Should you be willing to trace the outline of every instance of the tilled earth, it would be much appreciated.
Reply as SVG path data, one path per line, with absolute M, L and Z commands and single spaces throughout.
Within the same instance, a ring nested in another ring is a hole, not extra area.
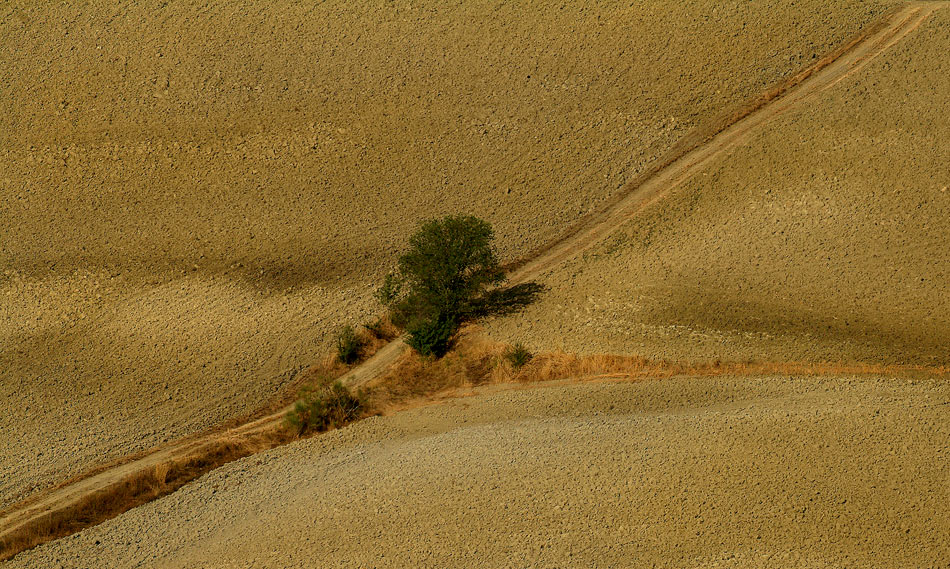
M 499 320 L 487 329 L 502 341 L 522 340 L 536 349 L 635 354 L 655 358 L 707 360 L 838 361 L 854 360 L 895 364 L 950 365 L 950 232 L 950 168 L 950 5 L 945 5 L 916 31 L 833 88 L 753 133 L 745 144 L 689 180 L 588 254 L 558 268 L 542 279 L 551 291 L 519 318 Z
M 107 559 L 110 567 L 558 567 L 913 568 L 950 566 L 950 455 L 950 386 L 944 381 L 873 378 L 826 379 L 785 377 L 738 379 L 727 378 L 676 378 L 638 383 L 565 385 L 512 391 L 484 390 L 481 395 L 373 419 L 230 464 L 175 493 L 96 527 L 13 558 L 10 568 L 87 567 Z
M 376 308 L 370 291 L 418 219 L 448 213 L 476 213 L 495 224 L 502 253 L 510 259 L 544 242 L 611 195 L 691 128 L 737 106 L 831 50 L 880 15 L 889 2 L 766 1 L 725 6 L 709 0 L 572 3 L 323 2 L 311 7 L 292 2 L 63 3 L 49 6 L 18 0 L 0 6 L 0 432 L 0 507 L 94 465 L 250 411 L 274 395 L 296 371 L 328 353 L 337 326 L 365 321 Z

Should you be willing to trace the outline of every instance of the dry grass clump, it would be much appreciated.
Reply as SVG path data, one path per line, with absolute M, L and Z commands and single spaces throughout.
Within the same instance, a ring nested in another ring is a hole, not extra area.
M 384 410 L 413 400 L 427 398 L 448 390 L 489 384 L 519 382 L 537 382 L 638 369 L 646 369 L 647 361 L 641 358 L 618 356 L 597 356 L 579 357 L 561 352 L 533 355 L 522 345 L 513 346 L 491 341 L 480 335 L 478 327 L 473 325 L 462 329 L 451 352 L 436 360 L 408 352 L 386 373 L 366 387 L 369 404 L 376 410 Z
M 579 355 L 557 351 L 549 353 L 536 355 L 529 364 L 517 369 L 502 364 L 495 369 L 494 376 L 501 382 L 538 382 L 571 379 L 580 380 L 606 378 L 628 379 L 647 378 L 663 378 L 681 375 L 700 376 L 716 376 L 720 375 L 743 376 L 770 375 L 778 374 L 808 376 L 875 375 L 903 375 L 917 373 L 940 376 L 950 374 L 950 368 L 909 365 L 881 365 L 877 364 L 830 362 L 760 362 L 756 361 L 734 362 L 677 362 L 665 360 L 650 360 L 637 356 L 624 356 L 605 354 Z
M 373 346 L 372 350 L 374 354 L 381 347 L 400 335 L 400 331 L 393 323 L 388 314 L 362 325 L 362 327 L 368 336 L 364 338 L 364 345 L 368 344 Z
M 380 349 L 399 336 L 401 332 L 392 322 L 387 314 L 370 322 L 362 324 L 359 330 L 355 332 L 356 341 L 360 344 L 360 350 L 357 362 L 364 361 L 373 355 Z
M 465 328 L 459 335 L 451 352 L 439 359 L 428 358 L 409 350 L 384 374 L 367 385 L 368 404 L 375 410 L 381 410 L 413 399 L 424 398 L 444 390 L 466 386 L 479 385 L 495 381 L 493 373 L 496 360 L 502 359 L 503 345 L 496 345 L 472 336 L 470 328 Z

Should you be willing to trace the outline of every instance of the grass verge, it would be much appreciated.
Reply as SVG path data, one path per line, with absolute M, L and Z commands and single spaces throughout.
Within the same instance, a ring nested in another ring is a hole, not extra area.
M 830 362 L 679 362 L 663 360 L 651 360 L 637 356 L 603 354 L 581 355 L 558 351 L 535 354 L 525 361 L 522 357 L 513 358 L 512 354 L 520 351 L 518 347 L 488 340 L 479 334 L 478 326 L 470 326 L 462 330 L 452 351 L 440 360 L 433 360 L 408 352 L 384 374 L 365 387 L 368 404 L 377 413 L 387 412 L 463 388 L 494 384 L 523 384 L 567 380 L 615 379 L 620 380 L 659 379 L 677 376 L 758 376 L 779 374 L 809 376 L 878 375 L 942 377 L 950 375 L 950 367 Z
M 113 484 L 81 498 L 69 507 L 56 510 L 20 529 L 6 534 L 0 544 L 0 560 L 7 560 L 20 552 L 55 539 L 69 535 L 117 516 L 126 511 L 172 492 L 218 466 L 285 443 L 295 437 L 285 430 L 274 429 L 243 437 L 224 437 L 206 442 L 187 454 L 156 465 L 138 470 L 132 469 Z

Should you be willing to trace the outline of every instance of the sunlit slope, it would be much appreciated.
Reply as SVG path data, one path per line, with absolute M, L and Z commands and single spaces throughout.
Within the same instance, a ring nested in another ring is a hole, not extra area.
M 548 277 L 553 291 L 520 322 L 498 322 L 495 329 L 501 336 L 526 338 L 537 344 L 583 351 L 616 351 L 677 358 L 864 360 L 925 365 L 950 363 L 950 252 L 947 221 L 950 217 L 950 46 L 950 10 L 943 9 L 913 35 L 831 91 L 755 134 L 744 146 L 687 183 L 639 217 L 593 253 Z
M 621 385 L 590 384 L 511 391 L 464 399 L 376 418 L 226 465 L 175 493 L 75 535 L 24 553 L 9 564 L 12 568 L 84 567 L 106 558 L 112 567 L 202 568 L 393 567 L 630 567 L 762 569 L 809 568 L 898 568 L 941 567 L 950 559 L 946 441 L 950 433 L 947 406 L 950 388 L 945 381 L 910 381 L 892 378 L 824 379 L 784 377 L 753 379 L 683 377 Z
M 7 267 L 30 273 L 101 267 L 148 273 L 168 269 L 254 269 L 282 282 L 311 282 L 391 259 L 392 248 L 419 217 L 463 211 L 485 216 L 497 227 L 505 252 L 516 254 L 538 245 L 614 191 L 683 132 L 812 62 L 879 13 L 881 2 L 822 2 L 814 0 L 790 6 L 779 1 L 725 5 L 707 1 L 677 2 L 513 3 L 509 4 L 422 2 L 235 3 L 181 2 L 165 5 L 15 5 L 4 8 L 0 70 L 5 78 L 0 106 L 4 216 L 19 223 L 5 225 L 1 258 Z
M 333 329 L 346 322 L 358 323 L 378 308 L 371 299 L 372 287 L 418 219 L 446 213 L 475 213 L 494 223 L 504 255 L 514 257 L 542 243 L 606 198 L 690 128 L 752 97 L 842 43 L 882 12 L 881 2 L 826 3 L 813 0 L 790 6 L 778 1 L 724 7 L 714 2 L 565 4 L 393 3 L 328 2 L 306 7 L 294 3 L 42 4 L 17 2 L 0 6 L 0 368 L 0 428 L 19 442 L 0 448 L 0 505 L 97 462 L 187 433 L 256 407 L 294 374 L 331 350 Z

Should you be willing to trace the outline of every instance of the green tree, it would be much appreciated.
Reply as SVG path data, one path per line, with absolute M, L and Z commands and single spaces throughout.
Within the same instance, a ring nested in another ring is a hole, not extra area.
M 398 259 L 398 271 L 388 277 L 378 292 L 378 298 L 392 310 L 394 321 L 406 328 L 409 334 L 408 343 L 422 354 L 441 356 L 449 347 L 451 338 L 460 323 L 478 313 L 483 307 L 487 289 L 506 280 L 505 274 L 492 247 L 493 231 L 489 223 L 472 216 L 451 216 L 424 222 L 409 240 L 409 250 Z
M 423 223 L 417 232 L 409 240 L 409 250 L 399 258 L 399 272 L 417 305 L 445 315 L 460 317 L 473 310 L 488 286 L 498 284 L 505 280 L 505 274 L 491 246 L 494 231 L 487 222 L 472 216 L 450 217 L 439 220 L 433 220 Z
M 378 299 L 389 308 L 393 324 L 408 331 L 407 343 L 423 355 L 443 356 L 451 346 L 451 340 L 460 325 L 465 321 L 492 314 L 510 314 L 532 303 L 545 288 L 532 282 L 505 288 L 498 286 L 506 280 L 506 275 L 492 247 L 493 231 L 489 223 L 472 216 L 450 216 L 424 222 L 410 238 L 408 250 L 398 260 L 397 271 L 387 276 L 377 293 Z

